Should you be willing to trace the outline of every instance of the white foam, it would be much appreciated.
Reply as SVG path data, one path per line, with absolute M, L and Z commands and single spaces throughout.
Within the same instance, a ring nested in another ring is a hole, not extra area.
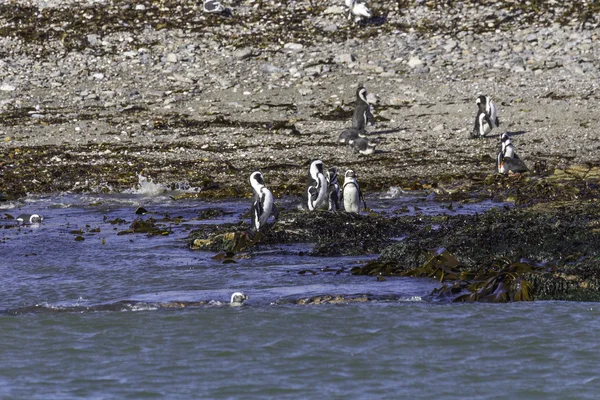
M 168 189 L 162 184 L 153 182 L 152 178 L 146 177 L 140 173 L 137 174 L 138 182 L 135 188 L 124 191 L 125 193 L 147 195 L 157 195 L 163 193 Z
M 380 196 L 381 199 L 393 199 L 399 197 L 400 195 L 405 193 L 406 192 L 399 187 L 393 186 L 388 189 L 388 191 Z

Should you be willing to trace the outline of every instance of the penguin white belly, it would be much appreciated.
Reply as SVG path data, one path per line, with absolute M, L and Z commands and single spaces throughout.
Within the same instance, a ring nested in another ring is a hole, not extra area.
M 267 221 L 271 214 L 273 205 L 273 196 L 270 190 L 269 190 L 265 188 L 263 190 L 264 197 L 263 204 L 263 213 L 260 217 L 260 227 L 264 226 L 267 222 Z
M 315 209 L 321 208 L 322 206 L 326 205 L 326 201 L 328 193 L 328 184 L 326 179 L 324 175 L 319 173 L 318 177 L 319 183 L 319 191 L 316 199 L 313 204 Z
M 356 186 L 352 185 L 347 185 L 344 189 L 343 197 L 344 199 L 344 208 L 347 212 L 360 213 L 360 204 L 359 193 Z

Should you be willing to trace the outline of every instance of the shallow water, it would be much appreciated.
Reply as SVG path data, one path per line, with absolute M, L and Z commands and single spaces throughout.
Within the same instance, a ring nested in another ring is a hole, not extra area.
M 226 212 L 218 223 L 237 222 L 249 206 L 249 201 L 216 202 L 175 201 L 159 190 L 106 195 L 63 195 L 27 198 L 23 203 L 0 203 L 1 212 L 13 215 L 36 212 L 45 216 L 42 224 L 16 227 L 14 220 L 0 219 L 1 295 L 0 397 L 24 398 L 136 398 L 145 397 L 198 398 L 348 398 L 430 397 L 459 398 L 595 398 L 600 382 L 597 366 L 599 315 L 596 304 L 548 302 L 500 305 L 430 303 L 426 297 L 438 283 L 427 279 L 398 278 L 380 282 L 370 277 L 349 275 L 349 268 L 376 256 L 323 258 L 305 256 L 311 245 L 260 246 L 256 254 L 230 265 L 212 259 L 213 254 L 187 250 L 184 239 L 195 224 L 216 222 L 193 220 L 203 208 L 220 208 Z M 374 210 L 392 214 L 480 212 L 499 204 L 487 203 L 448 207 L 423 196 L 391 192 L 367 200 Z M 130 226 L 138 206 L 144 206 L 154 218 L 182 216 L 184 223 L 165 222 L 172 232 L 168 236 L 116 235 Z M 367 295 L 376 301 L 331 305 L 295 305 L 297 299 L 324 294 Z M 251 296 L 244 307 L 228 307 L 230 293 L 239 290 Z M 310 268 L 317 275 L 297 273 Z M 118 217 L 127 222 L 111 224 Z

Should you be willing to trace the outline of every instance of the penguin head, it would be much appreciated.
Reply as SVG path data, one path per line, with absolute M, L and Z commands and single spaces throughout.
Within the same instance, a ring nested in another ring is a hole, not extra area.
M 316 160 L 311 163 L 310 172 L 311 176 L 316 178 L 317 177 L 319 173 L 323 175 L 324 169 L 324 163 L 320 160 Z
M 356 178 L 357 176 L 357 174 L 352 170 L 350 169 L 345 172 L 345 178 Z
M 330 184 L 336 184 L 337 182 L 337 169 L 336 167 L 332 167 L 327 170 L 327 179 Z
M 244 301 L 248 299 L 250 297 L 245 294 L 241 292 L 236 292 L 232 294 L 230 302 L 230 305 L 235 306 L 239 306 L 243 305 Z
M 357 101 L 361 100 L 362 101 L 365 103 L 369 104 L 367 99 L 368 93 L 366 89 L 361 84 L 357 89 L 356 94 L 357 92 Z
M 476 104 L 478 107 L 480 111 L 485 111 L 487 104 L 488 99 L 487 98 L 485 95 L 480 95 L 476 100 Z
M 259 185 L 264 185 L 264 181 L 263 176 L 261 172 L 255 171 L 257 172 L 253 172 L 250 177 L 250 182 L 253 187 Z
M 512 144 L 511 140 L 507 133 L 503 133 L 501 136 L 501 140 L 502 152 L 504 152 L 507 146 L 512 145 Z

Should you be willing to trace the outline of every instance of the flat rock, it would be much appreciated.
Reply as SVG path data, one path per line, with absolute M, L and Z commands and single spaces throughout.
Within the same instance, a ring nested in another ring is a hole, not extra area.
M 304 46 L 302 44 L 296 43 L 286 43 L 284 46 L 285 49 L 288 49 L 297 51 L 302 50 Z
M 423 61 L 420 58 L 416 57 L 411 57 L 408 62 L 408 66 L 412 68 L 415 68 L 419 66 L 423 65 Z
M 253 56 L 253 52 L 251 48 L 244 48 L 238 50 L 234 53 L 234 57 L 239 60 L 244 60 L 249 58 Z

